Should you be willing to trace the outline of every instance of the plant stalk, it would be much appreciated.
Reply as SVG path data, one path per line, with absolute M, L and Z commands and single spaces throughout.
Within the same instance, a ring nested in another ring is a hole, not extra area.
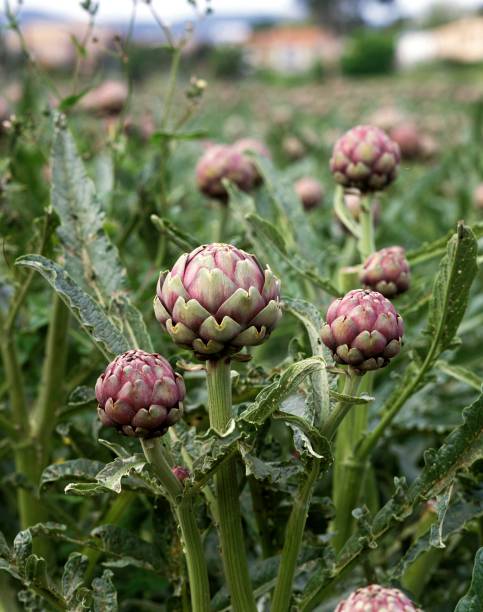
M 223 463 L 215 476 L 215 483 L 218 506 L 219 528 L 223 562 L 226 577 L 231 598 L 231 606 L 234 612 L 256 612 L 256 606 L 249 575 L 244 533 L 243 535 L 240 509 L 236 457 L 232 457 Z M 221 434 L 225 432 L 232 417 L 232 401 L 230 371 L 230 359 L 221 359 L 216 361 L 207 361 L 207 377 L 209 414 L 211 427 Z
M 297 564 L 297 560 L 301 546 L 311 498 L 314 485 L 320 473 L 320 460 L 316 459 L 312 464 L 311 468 L 306 478 L 299 488 L 295 498 L 285 533 L 284 543 L 270 612 L 286 612 L 290 609 L 292 593 L 292 586 Z
M 52 434 L 55 427 L 57 413 L 64 399 L 65 392 L 64 385 L 67 355 L 68 339 L 68 332 L 70 313 L 67 307 L 58 295 L 54 292 L 52 306 L 52 312 L 47 336 L 46 351 L 37 403 L 32 418 L 32 436 L 35 441 L 39 457 L 38 466 L 40 471 L 49 462 Z
M 356 445 L 367 426 L 367 406 L 358 406 L 351 409 L 351 405 L 340 401 L 331 415 L 338 426 L 335 448 L 335 462 L 333 476 L 333 499 L 336 510 L 336 514 L 333 526 L 335 533 L 332 541 L 336 551 L 340 550 L 351 533 L 353 522 L 351 513 L 357 503 L 360 487 L 358 479 L 362 474 L 357 463 L 353 457 Z M 353 394 L 360 381 L 357 375 L 349 375 L 345 378 L 343 393 L 349 395 Z M 328 434 L 330 436 L 334 435 L 335 431 L 333 425 Z
M 358 246 L 362 261 L 363 261 L 376 250 L 375 244 L 374 233 L 373 219 L 371 201 L 368 196 L 364 195 L 361 200 L 360 227 L 361 235 L 359 241 Z
M 191 596 L 191 606 L 192 612 L 209 612 L 210 606 L 210 595 L 207 568 L 200 533 L 196 522 L 192 497 L 183 497 L 183 485 L 173 473 L 166 457 L 165 450 L 159 437 L 153 439 L 141 440 L 142 447 L 147 460 L 154 468 L 166 492 L 172 508 L 181 530 L 183 549 L 187 565 Z

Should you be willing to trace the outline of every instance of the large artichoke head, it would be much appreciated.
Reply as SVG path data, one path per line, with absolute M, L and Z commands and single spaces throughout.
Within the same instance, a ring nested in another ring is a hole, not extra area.
M 345 600 L 340 602 L 334 612 L 354 612 L 358 611 L 365 612 L 423 612 L 401 591 L 394 588 L 387 588 L 373 584 L 366 587 L 360 588 L 355 591 Z
M 346 133 L 335 143 L 330 161 L 330 168 L 337 183 L 346 188 L 354 188 L 359 190 L 363 193 L 368 193 L 384 189 L 396 178 L 401 156 L 399 146 L 387 136 L 385 132 L 376 127 L 368 125 L 361 125 L 353 128 Z
M 280 292 L 280 282 L 268 267 L 263 269 L 255 256 L 228 244 L 215 243 L 199 247 L 190 253 L 184 254 L 178 259 L 171 271 L 161 274 L 157 286 L 157 294 L 154 300 L 155 316 L 176 344 L 193 350 L 200 358 L 212 360 L 237 353 L 245 346 L 259 345 L 267 339 L 281 317 Z
M 391 358 L 395 357 L 400 351 L 404 329 L 403 321 L 390 301 L 381 294 L 375 291 L 357 289 L 349 292 L 342 298 L 336 299 L 329 307 L 326 317 L 326 322 L 321 331 L 321 336 L 324 343 L 332 352 L 335 360 L 339 363 L 349 365 L 360 374 L 386 366 Z
M 98 414 L 103 425 L 115 428 L 125 435 L 146 438 L 158 437 L 166 433 L 167 429 L 181 418 L 183 410 L 183 400 L 185 396 L 185 388 L 183 379 L 179 374 L 175 373 L 167 360 L 159 354 L 152 354 L 139 350 L 130 350 L 114 359 L 107 367 L 104 373 L 98 378 L 95 389 L 98 406 Z

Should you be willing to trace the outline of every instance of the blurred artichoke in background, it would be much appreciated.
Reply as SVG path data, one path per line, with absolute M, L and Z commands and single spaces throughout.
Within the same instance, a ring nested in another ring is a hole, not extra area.
M 238 152 L 242 154 L 252 152 L 269 159 L 271 158 L 270 152 L 262 142 L 253 138 L 243 138 L 236 141 L 232 146 Z M 256 165 L 247 156 L 247 159 L 251 165 L 254 176 L 255 184 L 259 184 L 262 182 L 262 178 Z
M 190 253 L 181 255 L 170 272 L 160 274 L 154 305 L 156 318 L 166 330 L 176 344 L 192 349 L 199 357 L 214 359 L 239 352 L 243 346 L 259 345 L 266 340 L 281 318 L 280 282 L 267 266 L 264 270 L 255 256 L 228 244 L 215 243 L 199 247 Z
M 201 192 L 207 196 L 221 201 L 226 202 L 228 194 L 222 182 L 223 178 L 231 181 L 241 190 L 247 192 L 251 190 L 255 185 L 257 181 L 257 172 L 253 163 L 239 151 L 232 146 L 219 144 L 210 146 L 205 150 L 196 167 L 196 178 L 198 187 Z
M 405 255 L 405 251 L 403 247 L 399 246 L 393 246 L 381 250 L 371 254 L 365 261 L 360 276 L 360 280 L 364 287 L 374 290 L 389 298 L 395 296 L 408 290 L 410 285 L 410 267 Z
M 312 210 L 320 205 L 324 196 L 324 191 L 320 182 L 312 177 L 302 177 L 294 183 L 294 190 L 306 211 Z
M 476 187 L 473 192 L 473 202 L 476 209 L 480 211 L 483 211 L 483 183 L 479 183 Z
M 330 162 L 330 168 L 337 183 L 347 188 L 354 188 L 360 190 L 363 194 L 383 189 L 387 186 L 396 178 L 400 159 L 400 151 L 398 145 L 389 138 L 383 131 L 376 127 L 367 125 L 362 125 L 353 128 L 344 134 L 335 144 Z
M 116 428 L 125 435 L 146 438 L 150 438 L 163 435 L 169 427 L 179 421 L 183 412 L 183 400 L 185 396 L 185 385 L 182 377 L 174 372 L 168 361 L 159 354 L 152 354 L 139 350 L 130 350 L 114 359 L 107 367 L 104 373 L 98 378 L 95 390 L 98 403 L 98 413 L 103 425 Z
M 339 363 L 349 365 L 361 374 L 367 371 L 381 368 L 387 365 L 390 359 L 397 355 L 400 351 L 404 329 L 403 321 L 389 300 L 376 291 L 358 289 L 349 292 L 342 298 L 336 299 L 330 306 L 327 312 L 326 323 L 322 328 L 321 335 L 323 342 L 332 352 L 334 359 Z
M 387 588 L 375 584 L 355 590 L 346 600 L 340 602 L 334 612 L 418 612 L 422 612 L 402 591 L 392 588 Z

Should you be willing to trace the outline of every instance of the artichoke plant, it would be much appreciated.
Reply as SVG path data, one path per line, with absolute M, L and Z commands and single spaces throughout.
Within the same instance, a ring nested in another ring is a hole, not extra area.
M 225 355 L 235 354 L 245 346 L 259 345 L 266 340 L 281 318 L 280 291 L 280 282 L 267 265 L 264 270 L 255 256 L 228 244 L 215 243 L 199 247 L 190 253 L 182 254 L 171 270 L 160 275 L 157 286 L 157 294 L 154 300 L 155 316 L 176 344 L 191 349 L 200 357 L 213 360 Z
M 334 612 L 422 612 L 401 590 L 393 588 L 387 588 L 373 584 L 366 587 L 357 589 L 345 600 L 340 602 Z
M 228 199 L 228 194 L 223 184 L 223 178 L 232 181 L 240 190 L 248 192 L 256 185 L 258 173 L 253 163 L 243 153 L 232 146 L 217 144 L 208 147 L 198 162 L 196 169 L 196 179 L 199 190 L 208 197 L 224 202 Z
M 344 297 L 334 300 L 327 311 L 326 324 L 322 327 L 321 334 L 323 342 L 331 351 L 335 360 L 339 363 L 349 365 L 357 372 L 361 374 L 367 371 L 378 369 L 387 365 L 390 359 L 397 355 L 400 351 L 404 329 L 403 321 L 389 300 L 376 291 L 358 289 L 349 292 Z
M 103 425 L 115 428 L 125 435 L 143 438 L 151 438 L 163 435 L 169 427 L 179 421 L 183 412 L 183 400 L 185 396 L 185 385 L 182 377 L 173 371 L 168 361 L 159 354 L 152 354 L 139 350 L 131 350 L 114 358 L 97 380 L 95 391 L 98 404 L 98 414 Z
M 330 168 L 337 183 L 346 188 L 354 188 L 360 190 L 363 194 L 385 189 L 396 177 L 401 156 L 398 144 L 394 142 L 379 128 L 368 125 L 361 125 L 353 128 L 346 133 L 335 143 L 330 161 Z
M 399 246 L 385 248 L 370 255 L 366 260 L 363 265 L 360 276 L 361 282 L 365 288 L 372 289 L 382 294 L 386 297 L 391 298 L 408 290 L 410 285 L 410 267 L 405 255 L 405 251 L 403 247 Z

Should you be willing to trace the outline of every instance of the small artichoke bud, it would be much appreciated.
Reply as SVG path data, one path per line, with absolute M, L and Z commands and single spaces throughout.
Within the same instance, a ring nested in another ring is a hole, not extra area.
M 308 211 L 318 207 L 322 203 L 324 196 L 324 191 L 320 182 L 312 177 L 303 177 L 295 182 L 294 189 L 305 210 Z
M 413 160 L 422 156 L 423 150 L 423 138 L 420 130 L 415 123 L 408 121 L 404 121 L 390 130 L 390 138 L 399 145 L 402 159 Z
M 252 138 L 243 138 L 236 141 L 233 145 L 234 149 L 243 155 L 248 152 L 253 152 L 263 157 L 270 159 L 271 157 L 270 153 L 266 146 L 259 140 Z M 250 163 L 254 177 L 255 184 L 258 185 L 262 182 L 262 178 L 257 167 L 248 156 L 246 160 Z
M 198 187 L 201 192 L 207 196 L 225 202 L 229 196 L 222 182 L 224 178 L 231 181 L 240 189 L 246 192 L 250 191 L 254 186 L 256 182 L 256 176 L 254 164 L 245 156 L 233 147 L 226 145 L 212 145 L 205 150 L 196 167 L 196 178 Z
M 359 190 L 363 193 L 368 193 L 384 189 L 396 178 L 400 159 L 400 151 L 398 145 L 394 142 L 379 128 L 368 125 L 362 125 L 353 128 L 347 132 L 335 143 L 330 161 L 330 168 L 336 182 L 347 188 L 354 188 Z
M 190 475 L 190 471 L 186 468 L 182 466 L 174 466 L 171 471 L 176 478 L 182 482 L 184 482 Z
M 322 327 L 321 334 L 322 341 L 331 351 L 336 362 L 351 366 L 357 372 L 361 374 L 384 367 L 400 352 L 404 330 L 403 320 L 389 300 L 376 291 L 357 289 L 349 292 L 344 297 L 334 300 L 327 311 L 326 324 Z
M 174 372 L 168 361 L 159 354 L 152 354 L 139 350 L 131 350 L 114 358 L 97 380 L 95 391 L 98 404 L 98 414 L 104 426 L 115 428 L 125 435 L 143 438 L 159 437 L 166 433 L 169 427 L 179 421 L 183 412 L 183 400 L 185 396 L 185 385 L 182 377 Z
M 288 159 L 292 161 L 296 161 L 303 158 L 306 153 L 306 149 L 303 143 L 298 137 L 294 136 L 286 136 L 283 140 L 282 145 L 282 149 L 284 154 Z
M 361 210 L 361 195 L 357 193 L 349 193 L 344 194 L 344 198 L 345 204 L 355 221 L 359 222 L 360 218 Z M 372 199 L 371 206 L 373 224 L 377 227 L 381 220 L 381 205 L 378 199 Z
M 245 346 L 259 345 L 266 340 L 281 318 L 280 291 L 280 282 L 267 266 L 264 270 L 255 256 L 228 244 L 215 243 L 202 246 L 181 256 L 170 271 L 161 274 L 157 286 L 157 294 L 154 300 L 154 310 L 157 319 L 176 344 L 191 349 L 201 358 L 217 359 L 223 356 L 237 353 Z
M 377 291 L 388 298 L 394 297 L 408 290 L 410 285 L 410 267 L 405 255 L 405 251 L 403 247 L 397 246 L 385 248 L 370 255 L 364 263 L 360 276 L 360 280 L 364 287 L 370 289 Z
M 394 588 L 387 588 L 375 584 L 355 590 L 346 600 L 340 602 L 336 607 L 335 612 L 354 612 L 358 611 L 365 612 L 423 612 L 401 591 Z

